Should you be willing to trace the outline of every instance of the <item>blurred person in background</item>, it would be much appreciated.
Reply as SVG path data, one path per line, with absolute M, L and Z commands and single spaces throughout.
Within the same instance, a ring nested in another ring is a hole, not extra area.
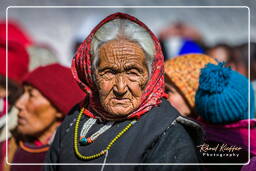
M 250 44 L 250 55 L 251 53 L 250 58 L 250 79 L 251 79 L 254 90 L 254 95 L 255 99 L 256 99 L 256 43 L 254 42 Z M 255 101 L 255 109 L 256 109 L 256 101 L 256 100 Z M 256 111 L 256 110 L 254 115 L 255 115 L 256 118 Z
M 195 96 L 199 83 L 200 70 L 208 63 L 213 63 L 213 64 L 217 63 L 214 59 L 208 56 L 201 54 L 190 54 L 186 55 L 178 56 L 176 58 L 170 59 L 165 62 L 165 87 L 169 102 L 184 116 L 193 117 L 195 120 L 198 116 L 195 111 Z
M 256 44 L 255 42 L 251 42 L 250 45 L 250 56 L 248 54 L 249 50 L 248 43 L 244 43 L 235 47 L 234 50 L 234 54 L 228 63 L 228 64 L 232 66 L 232 68 L 247 77 L 251 76 L 250 77 L 250 80 L 252 83 L 254 90 L 254 95 L 256 98 Z M 249 71 L 248 65 L 249 67 L 248 61 L 250 57 L 250 75 L 249 76 L 248 69 Z M 256 107 L 256 100 L 255 102 L 255 109 Z M 256 115 L 256 110 L 255 112 L 255 117 Z
M 248 93 L 248 84 L 249 80 L 244 76 L 228 67 L 227 68 L 223 62 L 218 64 L 207 64 L 201 71 L 199 82 L 199 86 L 195 98 L 196 113 L 201 116 L 200 122 L 205 132 L 205 143 L 200 146 L 200 149 L 204 162 L 209 163 L 246 163 L 248 160 L 248 150 L 249 146 L 248 141 L 248 125 L 250 122 L 250 130 L 251 134 L 250 141 L 250 153 L 251 157 L 256 156 L 256 121 L 254 118 L 254 99 L 252 85 Z M 242 165 L 230 166 L 224 166 L 205 166 L 209 171 L 214 170 L 225 171 L 230 170 L 235 171 L 241 169 Z M 216 150 L 211 150 L 205 151 L 205 149 L 215 148 Z M 250 105 L 248 103 L 249 94 L 250 92 Z M 250 167 L 248 170 L 252 171 L 254 167 Z M 256 163 L 249 163 L 254 166 Z
M 230 60 L 227 61 L 228 65 L 230 65 L 232 68 L 233 69 L 237 71 L 243 75 L 248 78 L 249 77 L 248 72 L 248 63 L 249 57 L 248 53 L 249 49 L 248 47 L 248 43 L 243 43 L 243 44 L 235 46 L 234 46 L 233 50 L 233 54 L 230 59 Z M 252 46 L 253 48 L 253 43 Z
M 55 50 L 48 44 L 39 42 L 39 43 L 34 41 L 33 39 L 28 33 L 22 26 L 21 23 L 18 22 L 14 20 L 8 20 L 8 21 L 7 26 L 5 20 L 4 21 L 0 21 L 0 39 L 6 41 L 6 25 L 7 27 L 8 25 L 8 43 L 11 42 L 16 42 L 23 46 L 26 50 L 29 55 L 29 71 L 31 71 L 40 66 L 43 66 L 48 65 L 54 63 L 58 63 L 60 62 L 57 57 Z
M 7 26 L 5 21 L 1 20 L 0 23 L 0 65 L 1 63 L 0 72 L 0 97 L 1 95 L 0 104 L 0 142 L 5 141 L 6 139 L 6 129 L 11 130 L 16 127 L 17 121 L 17 114 L 18 112 L 14 105 L 16 101 L 23 92 L 21 82 L 24 77 L 29 71 L 29 54 L 27 48 L 33 44 L 33 42 L 31 39 L 21 26 L 15 21 L 8 21 Z M 6 36 L 8 36 L 8 77 L 7 79 L 6 67 L 7 69 L 6 63 Z M 7 136 L 10 137 L 12 133 L 8 132 Z M 8 119 L 8 129 L 6 123 L 6 118 Z M 8 35 L 6 35 L 7 31 L 6 32 L 6 27 L 8 27 Z M 8 78 L 8 87 L 6 87 L 6 82 Z M 8 101 L 6 100 L 8 96 Z M 8 112 L 8 117 L 6 115 Z
M 12 40 L 10 35 L 10 39 L 8 42 L 8 77 L 7 79 L 6 67 L 7 69 L 6 62 L 6 40 L 4 36 L 1 31 L 0 38 L 0 61 L 1 65 L 0 70 L 0 142 L 6 140 L 5 128 L 6 130 L 6 115 L 8 112 L 8 120 L 9 124 L 8 125 L 9 129 L 15 128 L 16 122 L 17 110 L 13 107 L 16 101 L 22 93 L 22 89 L 21 82 L 24 77 L 28 72 L 29 62 L 29 55 L 24 45 L 19 42 L 15 40 Z M 6 82 L 8 78 L 8 90 L 7 92 Z M 0 24 L 0 29 L 4 27 Z M 10 33 L 12 30 L 10 28 Z
M 0 97 L 1 95 L 0 104 L 0 142 L 5 141 L 6 139 L 6 128 L 8 131 L 7 137 L 11 137 L 11 130 L 16 127 L 17 121 L 17 114 L 18 112 L 14 105 L 15 101 L 18 99 L 22 92 L 21 82 L 25 75 L 29 72 L 40 66 L 44 66 L 53 63 L 58 62 L 58 60 L 55 53 L 49 45 L 35 43 L 31 38 L 28 33 L 24 30 L 18 22 L 9 19 L 7 25 L 5 21 L 0 21 L 0 61 L 1 65 L 0 72 Z M 8 93 L 8 102 L 6 100 L 6 63 L 6 25 L 8 27 Z M 8 129 L 6 123 L 6 104 L 8 103 Z
M 20 85 L 21 81 L 28 72 L 30 70 L 28 69 L 29 63 L 29 55 L 26 48 L 32 44 L 31 40 L 21 27 L 16 23 L 14 22 L 10 22 L 6 25 L 5 21 L 0 21 L 0 54 L 1 52 L 0 58 L 1 68 L 0 66 L 1 86 L 1 90 L 6 90 L 6 83 L 5 78 L 7 77 L 6 68 L 7 68 L 6 63 L 6 26 L 9 26 L 8 27 L 8 62 L 8 79 L 11 85 L 10 88 L 12 90 L 17 89 L 21 90 L 18 87 Z M 11 100 L 9 108 L 10 110 L 11 108 L 15 102 L 15 101 L 20 93 L 14 91 L 10 91 L 3 95 L 7 96 L 8 95 L 13 96 L 17 96 L 13 98 L 11 96 L 10 100 Z M 16 86 L 17 88 L 12 88 Z
M 223 43 L 219 43 L 212 47 L 210 47 L 206 50 L 206 54 L 216 59 L 218 60 L 216 61 L 222 62 L 226 62 L 230 60 L 230 58 L 232 58 L 233 53 L 233 49 L 230 45 Z
M 160 31 L 159 38 L 162 48 L 164 56 L 164 59 L 167 60 L 180 55 L 192 53 L 203 53 L 205 48 L 205 47 L 202 36 L 199 31 L 195 28 L 188 25 L 182 22 L 177 22 L 165 28 L 164 28 Z
M 251 82 L 252 80 L 255 84 L 256 78 L 256 42 L 252 42 L 250 45 L 250 76 Z
M 75 82 L 69 68 L 56 64 L 52 64 L 47 66 L 37 68 L 26 76 L 23 81 L 24 88 L 24 92 L 15 105 L 19 112 L 18 115 L 18 123 L 13 137 L 9 140 L 1 144 L 1 164 L 2 170 L 7 171 L 7 170 L 18 171 L 22 170 L 31 171 L 40 170 L 42 166 L 38 165 L 31 166 L 27 165 L 7 165 L 5 162 L 5 147 L 8 142 L 8 163 L 43 163 L 46 154 L 54 137 L 56 129 L 61 123 L 66 115 L 74 105 L 78 103 L 83 99 L 84 95 Z
M 30 46 L 34 43 L 29 35 L 21 26 L 17 21 L 8 20 L 7 26 L 6 23 L 6 21 L 0 20 L 0 39 L 5 40 L 6 40 L 6 35 L 7 31 L 6 30 L 6 26 L 8 27 L 8 43 L 11 42 L 16 42 L 22 45 L 26 48 Z

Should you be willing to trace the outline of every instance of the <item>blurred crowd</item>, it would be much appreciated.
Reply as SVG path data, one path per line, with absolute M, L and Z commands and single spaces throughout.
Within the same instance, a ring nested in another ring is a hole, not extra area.
M 213 46 L 209 46 L 204 42 L 204 38 L 197 29 L 181 22 L 177 22 L 167 26 L 158 34 L 165 60 L 165 83 L 166 97 L 172 106 L 174 106 L 181 115 L 191 118 L 201 125 L 205 133 L 204 145 L 216 146 L 220 143 L 243 148 L 239 152 L 239 157 L 210 157 L 201 152 L 202 162 L 209 163 L 247 163 L 249 153 L 251 160 L 250 165 L 220 166 L 205 166 L 204 170 L 255 170 L 256 142 L 255 98 L 256 92 L 256 42 L 246 42 L 236 45 L 232 45 L 220 42 Z M 54 137 L 55 131 L 72 108 L 83 100 L 85 94 L 79 87 L 74 80 L 69 67 L 62 66 L 51 46 L 40 42 L 35 42 L 19 23 L 8 21 L 8 45 L 6 53 L 6 22 L 1 20 L 0 25 L 0 140 L 0 170 L 39 170 L 43 167 L 39 165 L 8 165 L 5 158 L 8 153 L 8 163 L 42 163 Z M 249 122 L 251 131 L 250 149 L 248 152 L 248 126 Z M 74 53 L 83 41 L 76 39 L 74 43 Z

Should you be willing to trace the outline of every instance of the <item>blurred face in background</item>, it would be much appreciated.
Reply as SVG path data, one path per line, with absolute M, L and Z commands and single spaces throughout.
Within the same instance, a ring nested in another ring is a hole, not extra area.
M 248 48 L 247 44 L 242 44 L 244 45 L 236 46 L 233 49 L 233 54 L 232 58 L 228 61 L 228 65 L 232 67 L 232 69 L 236 70 L 237 71 L 246 77 L 248 77 L 248 62 L 249 58 L 248 53 Z M 254 69 L 252 65 L 253 62 L 251 62 L 251 69 L 253 69 Z M 251 59 L 253 58 L 252 56 Z M 251 71 L 252 74 L 252 70 Z
M 229 53 L 226 48 L 222 47 L 217 47 L 213 48 L 208 51 L 208 55 L 216 59 L 220 62 L 223 62 L 228 61 L 229 57 Z
M 55 107 L 51 104 L 49 100 L 42 95 L 37 89 L 30 86 L 25 86 L 25 90 L 24 94 L 20 97 L 16 103 L 16 106 L 19 111 L 18 116 L 18 123 L 17 128 L 19 133 L 24 134 L 22 135 L 36 136 L 36 137 L 41 135 L 48 131 L 53 126 L 56 124 L 58 119 L 62 117 L 62 114 L 57 111 Z
M 6 97 L 6 89 L 0 85 L 0 98 L 2 98 Z
M 183 97 L 182 96 L 174 86 L 170 82 L 166 81 L 165 86 L 166 93 L 168 94 L 168 100 L 173 107 L 176 108 L 181 115 L 186 116 L 190 115 L 191 113 L 191 111 L 189 107 L 186 103 Z

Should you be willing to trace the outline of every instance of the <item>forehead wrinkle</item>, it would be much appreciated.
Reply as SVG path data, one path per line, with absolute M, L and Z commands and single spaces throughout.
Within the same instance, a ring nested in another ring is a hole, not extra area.
M 109 46 L 108 50 L 109 49 L 115 50 L 113 51 L 119 53 L 124 52 L 122 53 L 127 52 L 127 53 L 129 52 L 133 54 L 137 53 L 135 52 L 139 52 L 139 53 L 144 55 L 144 53 L 142 49 L 139 44 L 135 43 L 136 42 L 131 42 L 127 40 L 114 40 L 110 41 L 103 45 L 103 47 L 108 46 Z
M 141 65 L 137 62 L 136 61 L 134 62 L 124 64 L 124 68 L 125 70 L 133 68 L 136 68 L 140 70 L 138 71 L 142 71 L 143 69 Z
M 118 52 L 118 49 L 120 53 L 124 54 L 128 54 L 128 55 L 132 54 L 136 54 L 136 52 L 143 53 L 143 51 L 138 44 L 134 43 L 135 42 L 123 41 L 121 40 L 116 43 L 112 44 L 113 46 L 113 48 L 117 49 Z
M 101 64 L 102 62 L 102 60 L 104 60 L 108 62 L 110 63 L 108 64 L 111 64 L 113 60 L 114 57 L 112 55 L 108 55 L 111 53 L 108 51 L 108 48 L 104 46 L 103 46 L 98 50 L 100 51 L 99 56 L 99 65 L 103 65 Z
M 100 53 L 101 57 L 104 57 L 106 61 L 107 61 L 113 66 L 114 63 L 120 67 L 120 65 L 123 65 L 129 61 L 134 60 L 135 60 L 135 63 L 137 63 L 139 57 L 142 56 L 144 57 L 143 60 L 145 59 L 144 52 L 141 47 L 137 44 L 136 43 L 125 40 L 114 40 L 110 41 L 105 44 L 104 43 L 100 49 Z

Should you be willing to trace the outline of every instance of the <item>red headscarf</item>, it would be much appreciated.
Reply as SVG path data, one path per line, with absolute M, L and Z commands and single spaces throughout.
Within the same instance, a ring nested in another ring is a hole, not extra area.
M 87 115 L 94 118 L 96 114 L 104 118 L 104 114 L 109 115 L 104 111 L 102 106 L 100 105 L 99 98 L 97 95 L 98 91 L 95 83 L 93 80 L 93 75 L 92 70 L 90 48 L 91 42 L 96 31 L 109 21 L 116 19 L 126 19 L 139 25 L 145 29 L 151 36 L 154 42 L 155 48 L 155 53 L 154 60 L 152 64 L 152 70 L 151 77 L 148 82 L 144 90 L 144 94 L 142 96 L 141 103 L 139 107 L 127 117 L 129 118 L 134 118 L 134 117 L 138 118 L 145 113 L 149 111 L 153 107 L 161 103 L 161 99 L 164 95 L 164 75 L 163 77 L 164 69 L 164 59 L 159 42 L 157 38 L 150 30 L 147 26 L 136 18 L 127 14 L 121 13 L 116 13 L 109 16 L 104 19 L 94 28 L 90 34 L 84 41 L 80 46 L 76 53 L 76 54 L 72 61 L 72 65 L 71 69 L 74 77 L 83 91 L 87 94 L 89 102 L 87 108 L 92 109 L 95 113 L 90 112 L 86 112 Z

